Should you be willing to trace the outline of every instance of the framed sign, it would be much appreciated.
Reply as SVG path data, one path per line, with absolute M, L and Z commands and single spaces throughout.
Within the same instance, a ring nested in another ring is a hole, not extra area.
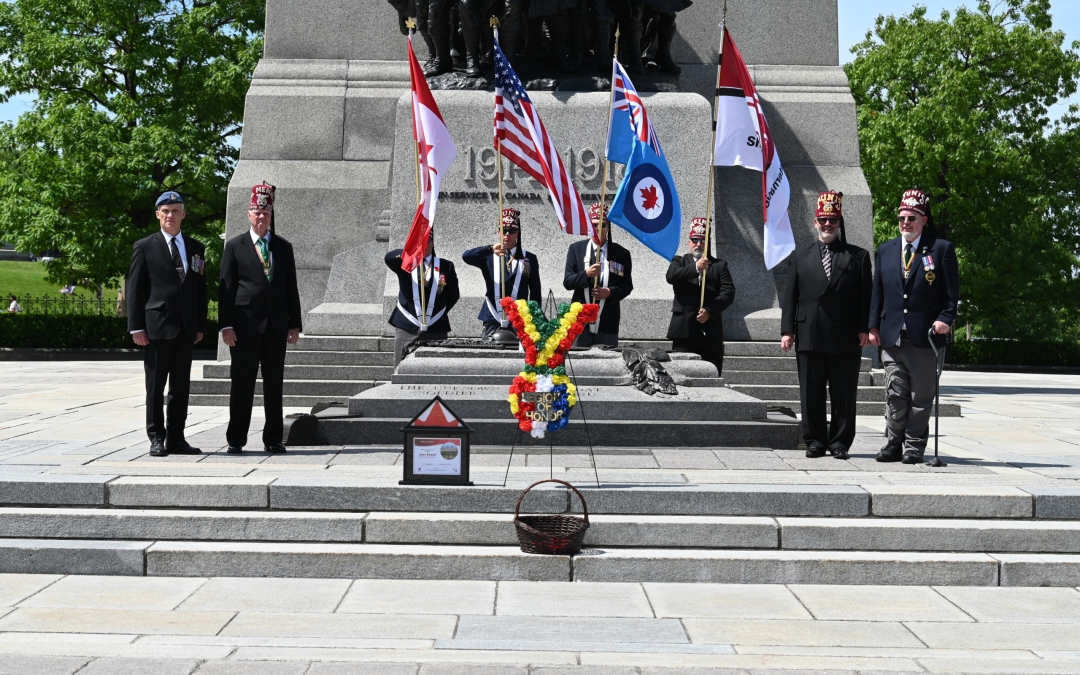
M 437 395 L 402 430 L 404 434 L 404 475 L 399 484 L 474 485 L 469 479 L 470 438 L 472 431 Z

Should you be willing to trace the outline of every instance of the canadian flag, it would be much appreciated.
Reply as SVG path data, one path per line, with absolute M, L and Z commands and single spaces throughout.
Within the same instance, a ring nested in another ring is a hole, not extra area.
M 722 61 L 718 79 L 718 102 L 716 139 L 713 162 L 717 166 L 739 166 L 763 172 L 762 191 L 764 218 L 764 258 L 767 269 L 771 269 L 784 260 L 796 247 L 788 214 L 790 184 L 782 166 L 749 71 L 728 31 L 723 29 Z
M 414 134 L 419 164 L 419 191 L 420 199 L 409 234 L 403 247 L 402 260 L 402 270 L 411 273 L 424 259 L 428 240 L 431 232 L 442 178 L 457 156 L 457 151 L 428 85 L 420 65 L 413 50 L 412 39 L 410 35 L 408 49 L 408 57 L 410 69 Z

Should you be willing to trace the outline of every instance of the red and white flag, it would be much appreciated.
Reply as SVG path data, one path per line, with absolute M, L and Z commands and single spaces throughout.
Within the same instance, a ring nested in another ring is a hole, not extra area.
M 763 172 L 762 191 L 764 218 L 764 258 L 767 269 L 771 269 L 784 260 L 796 247 L 788 214 L 790 195 L 790 184 L 782 166 L 749 71 L 729 32 L 723 29 L 722 60 L 718 82 L 718 103 L 716 141 L 713 162 L 717 166 L 739 166 Z
M 442 178 L 457 156 L 457 151 L 414 52 L 410 35 L 408 50 L 411 81 L 414 135 L 419 163 L 420 199 L 402 254 L 402 269 L 410 273 L 418 266 L 425 256 L 427 244 L 432 228 Z
M 503 155 L 548 188 L 561 230 L 569 234 L 596 236 L 578 192 L 565 168 L 554 144 L 518 77 L 503 54 L 496 34 L 494 44 L 495 100 L 494 135 Z

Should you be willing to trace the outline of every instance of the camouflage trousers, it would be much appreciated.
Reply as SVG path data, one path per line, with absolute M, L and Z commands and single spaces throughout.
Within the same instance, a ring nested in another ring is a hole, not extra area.
M 903 445 L 905 452 L 911 450 L 924 453 L 928 440 L 930 419 L 932 415 L 937 367 L 937 360 L 931 348 L 914 347 L 907 338 L 902 338 L 900 345 L 883 349 L 882 358 L 885 371 L 885 383 L 887 396 L 886 409 L 886 436 L 890 444 Z

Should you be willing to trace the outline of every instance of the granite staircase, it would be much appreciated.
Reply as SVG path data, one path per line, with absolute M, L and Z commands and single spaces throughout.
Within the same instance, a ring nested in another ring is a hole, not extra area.
M 283 404 L 287 407 L 312 407 L 319 404 L 340 403 L 347 404 L 350 397 L 389 380 L 393 372 L 393 339 L 377 337 L 303 335 L 297 344 L 289 346 L 286 357 Z M 192 379 L 190 405 L 228 406 L 230 387 L 230 365 L 228 361 L 203 365 L 203 379 Z M 262 406 L 262 384 L 261 375 L 256 385 L 255 406 Z
M 434 579 L 1013 586 L 1080 586 L 1080 487 L 709 484 L 705 485 L 590 484 L 575 478 L 588 500 L 591 523 L 581 555 L 528 555 L 518 551 L 511 514 L 522 484 L 501 488 L 492 471 L 475 473 L 488 482 L 473 488 L 399 486 L 385 474 L 345 475 L 333 471 L 254 474 L 248 477 L 72 476 L 29 475 L 0 478 L 0 573 Z M 530 493 L 525 511 L 552 513 L 574 512 L 577 502 L 565 489 L 548 485 Z

